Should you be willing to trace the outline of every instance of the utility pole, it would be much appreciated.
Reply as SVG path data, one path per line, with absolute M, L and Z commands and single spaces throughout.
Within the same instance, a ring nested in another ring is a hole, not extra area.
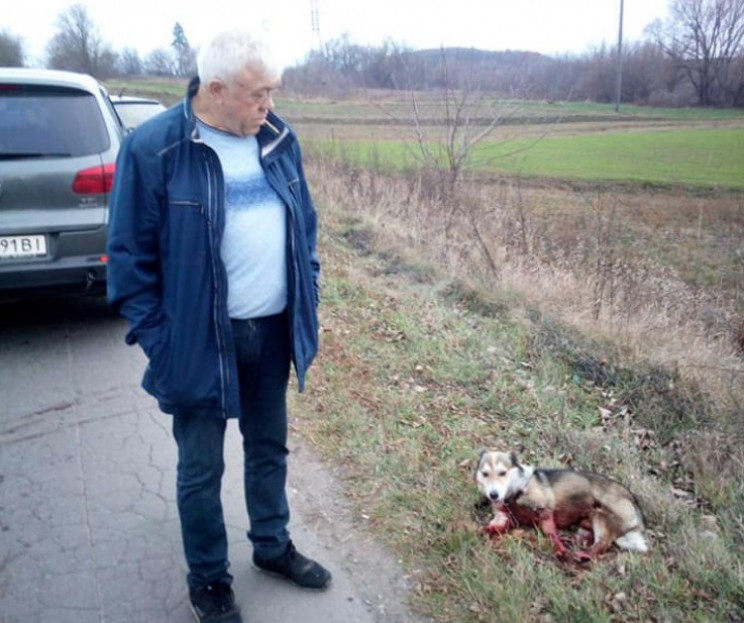
M 618 36 L 616 68 L 616 87 L 615 108 L 615 112 L 618 113 L 620 109 L 621 96 L 622 90 L 622 56 L 623 34 L 624 8 L 624 0 L 620 0 L 620 10 Z

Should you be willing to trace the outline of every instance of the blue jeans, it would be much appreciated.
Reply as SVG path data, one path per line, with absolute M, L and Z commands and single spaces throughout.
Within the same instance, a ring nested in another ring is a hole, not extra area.
M 288 315 L 284 314 L 251 320 L 233 320 L 233 329 L 238 367 L 241 407 L 239 426 L 243 439 L 245 500 L 250 523 L 248 535 L 255 552 L 264 559 L 283 554 L 289 540 L 288 529 L 289 509 L 285 491 L 287 472 L 287 416 L 286 397 L 291 359 Z M 173 421 L 173 433 L 178 446 L 177 497 L 185 555 L 189 569 L 188 581 L 191 590 L 218 580 L 229 582 L 233 579 L 228 572 L 227 538 L 220 495 L 224 464 L 224 438 L 227 421 L 220 417 L 177 415 Z

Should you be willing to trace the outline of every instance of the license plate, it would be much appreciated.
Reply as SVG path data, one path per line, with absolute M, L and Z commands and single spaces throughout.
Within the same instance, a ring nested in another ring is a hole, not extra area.
M 42 235 L 19 235 L 17 236 L 0 236 L 0 259 L 22 258 L 43 256 L 47 254 L 47 245 L 46 236 Z

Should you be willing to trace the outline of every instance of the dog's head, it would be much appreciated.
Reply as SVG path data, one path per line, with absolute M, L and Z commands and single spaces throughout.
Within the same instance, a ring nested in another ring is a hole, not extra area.
M 480 454 L 475 474 L 475 481 L 481 494 L 493 502 L 505 502 L 512 498 L 524 489 L 531 474 L 531 470 L 524 469 L 529 466 L 520 465 L 516 452 L 505 452 L 493 450 L 482 450 Z

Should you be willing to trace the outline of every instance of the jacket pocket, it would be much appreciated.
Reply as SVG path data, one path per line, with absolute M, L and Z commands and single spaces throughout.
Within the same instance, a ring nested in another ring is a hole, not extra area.
M 213 345 L 206 343 L 210 331 L 189 330 L 171 321 L 161 331 L 160 339 L 151 350 L 147 375 L 146 389 L 163 403 L 173 408 L 190 409 L 209 406 L 215 409 L 219 402 L 219 364 L 217 352 Z M 198 326 L 191 322 L 189 326 Z
M 177 198 L 170 198 L 167 203 L 168 209 L 181 210 L 189 210 L 198 212 L 200 214 L 204 214 L 204 206 L 202 202 L 196 200 L 185 198 L 181 199 Z
M 137 341 L 150 362 L 151 361 L 156 351 L 159 350 L 163 340 L 163 327 L 159 324 L 145 329 L 141 329 L 137 331 L 136 336 Z
M 158 387 L 162 388 L 164 379 L 167 375 L 169 364 L 169 343 L 168 332 L 166 328 L 161 326 L 157 329 L 158 336 L 146 348 L 143 343 L 143 349 L 148 357 L 150 370 L 153 380 Z

